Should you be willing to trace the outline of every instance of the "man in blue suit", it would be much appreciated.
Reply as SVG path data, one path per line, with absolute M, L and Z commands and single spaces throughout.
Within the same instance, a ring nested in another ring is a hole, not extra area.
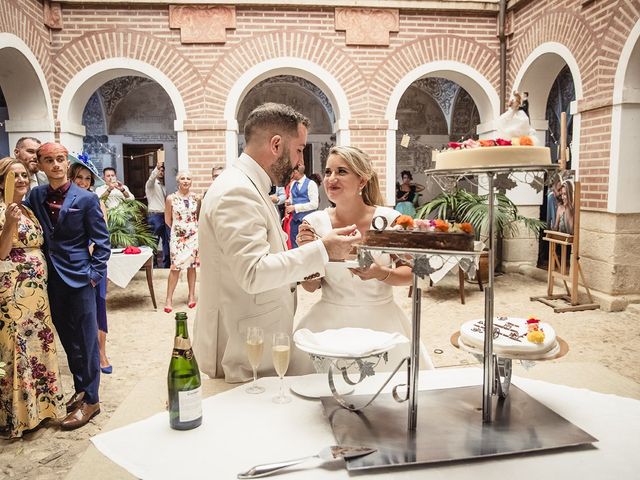
M 110 255 L 109 235 L 96 194 L 78 187 L 67 178 L 67 171 L 69 166 L 67 149 L 59 143 L 44 143 L 37 151 L 39 169 L 47 175 L 50 184 L 36 187 L 31 190 L 25 203 L 32 209 L 42 226 L 45 240 L 44 249 L 48 266 L 48 293 L 53 321 L 67 356 L 69 367 L 73 376 L 75 393 L 67 405 L 68 416 L 62 421 L 61 428 L 69 430 L 84 426 L 89 420 L 100 412 L 99 396 L 100 370 L 95 295 L 94 288 L 106 273 L 106 265 Z M 92 254 L 89 250 L 90 243 L 94 245 Z

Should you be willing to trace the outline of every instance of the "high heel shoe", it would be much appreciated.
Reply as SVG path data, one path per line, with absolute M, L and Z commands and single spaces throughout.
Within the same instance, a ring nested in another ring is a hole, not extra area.
M 192 309 L 193 308 L 196 306 L 196 302 L 191 302 L 189 303 L 188 304 L 188 308 Z
M 166 313 L 170 313 L 172 312 L 172 308 L 166 307 L 164 309 L 165 314 Z
M 101 372 L 105 374 L 110 374 L 113 372 L 113 368 L 112 365 L 109 365 L 105 367 L 101 367 Z

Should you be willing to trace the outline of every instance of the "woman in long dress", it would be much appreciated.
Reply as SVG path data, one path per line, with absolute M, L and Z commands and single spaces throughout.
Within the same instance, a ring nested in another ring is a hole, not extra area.
M 12 202 L 7 205 L 0 199 L 0 362 L 7 364 L 3 368 L 5 375 L 0 378 L 0 436 L 13 438 L 22 436 L 25 431 L 35 428 L 48 418 L 62 418 L 66 415 L 47 291 L 47 264 L 41 248 L 44 241 L 42 229 L 32 211 L 22 205 L 22 199 L 29 189 L 29 176 L 24 166 L 17 160 L 8 157 L 0 160 L 0 188 L 4 197 L 5 178 L 9 175 L 15 175 L 15 188 Z
M 412 268 L 385 254 L 378 256 L 370 268 L 332 268 L 321 278 L 304 281 L 301 285 L 309 292 L 322 288 L 322 297 L 297 324 L 297 329 L 306 328 L 313 332 L 346 327 L 358 327 L 393 333 L 398 332 L 410 338 L 412 324 L 394 300 L 392 286 L 410 285 L 412 281 Z M 332 147 L 327 161 L 324 178 L 324 188 L 329 199 L 336 206 L 312 213 L 306 217 L 298 236 L 299 246 L 327 234 L 330 230 L 355 224 L 362 235 L 370 228 L 374 217 L 383 216 L 391 226 L 400 213 L 395 210 L 381 205 L 383 200 L 380 192 L 378 178 L 366 153 L 355 147 Z M 290 369 L 292 374 L 314 373 L 314 369 L 308 354 L 295 349 Z M 393 370 L 403 358 L 409 355 L 409 343 L 397 346 L 390 351 L 388 364 L 377 366 L 377 370 Z M 424 369 L 434 368 L 423 347 L 420 367 Z
M 171 267 L 169 272 L 167 294 L 164 311 L 169 314 L 173 308 L 173 296 L 181 270 L 187 270 L 188 294 L 188 307 L 193 309 L 196 305 L 195 293 L 196 273 L 196 268 L 199 264 L 198 249 L 198 220 L 200 204 L 200 198 L 190 191 L 192 184 L 192 178 L 190 172 L 179 172 L 176 178 L 179 190 L 167 197 L 165 207 L 165 222 L 170 228 L 170 245 Z

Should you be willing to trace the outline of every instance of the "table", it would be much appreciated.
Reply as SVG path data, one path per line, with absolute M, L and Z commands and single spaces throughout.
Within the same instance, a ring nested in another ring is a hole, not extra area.
M 141 421 L 93 437 L 92 442 L 101 452 L 136 476 L 147 479 L 182 478 L 235 478 L 237 473 L 257 464 L 314 454 L 322 448 L 335 442 L 329 423 L 325 417 L 319 401 L 294 397 L 292 404 L 278 405 L 271 402 L 278 389 L 278 378 L 258 379 L 267 390 L 263 395 L 247 395 L 242 385 L 204 400 L 204 419 L 201 427 L 187 432 L 172 431 L 168 426 L 168 413 L 163 412 Z M 514 384 L 552 409 L 599 439 L 593 446 L 564 449 L 475 461 L 433 464 L 426 468 L 399 468 L 358 473 L 358 478 L 403 479 L 428 478 L 454 480 L 494 477 L 498 471 L 501 477 L 517 477 L 522 480 L 537 479 L 546 474 L 554 478 L 580 478 L 584 480 L 608 478 L 635 478 L 640 465 L 637 452 L 640 447 L 639 423 L 640 417 L 640 401 L 536 380 L 514 377 Z M 419 380 L 419 389 L 441 389 L 482 384 L 482 371 L 478 367 L 422 371 Z M 345 479 L 352 478 L 339 460 L 330 464 L 306 463 L 278 475 L 284 479 Z M 98 469 L 99 458 L 93 458 L 92 470 Z M 477 398 L 476 408 L 481 407 L 481 398 Z
M 144 269 L 150 294 L 154 309 L 157 309 L 157 305 L 155 295 L 153 283 L 153 249 L 144 246 L 140 247 L 141 253 L 137 254 L 126 254 L 122 253 L 122 249 L 112 249 L 110 258 L 107 265 L 107 278 L 120 288 L 126 288 L 133 277 L 139 270 Z

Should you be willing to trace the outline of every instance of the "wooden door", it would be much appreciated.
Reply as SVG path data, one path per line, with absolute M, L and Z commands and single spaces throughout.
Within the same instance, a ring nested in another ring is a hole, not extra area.
M 157 158 L 157 150 L 162 148 L 162 144 L 123 144 L 124 182 L 128 187 L 136 199 L 146 204 L 145 184 L 156 164 Z

